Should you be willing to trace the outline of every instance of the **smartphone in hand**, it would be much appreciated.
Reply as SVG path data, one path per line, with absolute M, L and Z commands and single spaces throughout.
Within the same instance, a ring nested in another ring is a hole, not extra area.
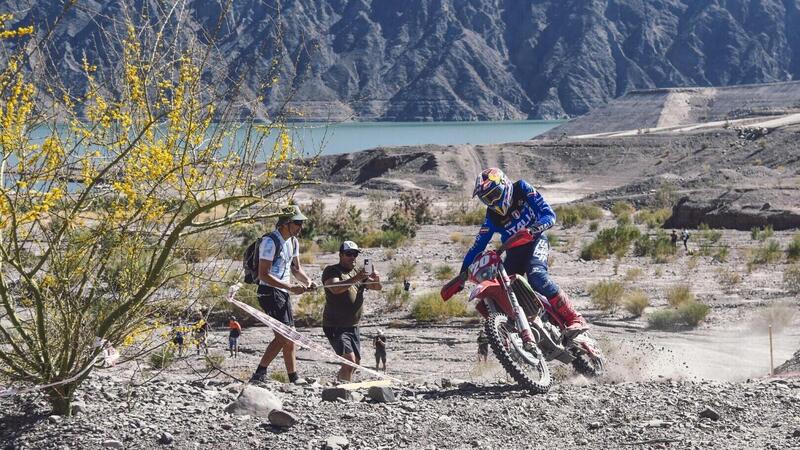
M 371 275 L 374 273 L 374 269 L 373 265 L 369 259 L 365 259 L 364 262 L 364 270 L 366 274 Z

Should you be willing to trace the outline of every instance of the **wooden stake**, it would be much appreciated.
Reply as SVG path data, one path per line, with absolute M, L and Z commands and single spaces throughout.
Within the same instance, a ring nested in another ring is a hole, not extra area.
M 773 351 L 773 339 L 772 330 L 772 326 L 770 323 L 769 328 L 769 336 L 770 358 L 770 376 L 774 376 Z

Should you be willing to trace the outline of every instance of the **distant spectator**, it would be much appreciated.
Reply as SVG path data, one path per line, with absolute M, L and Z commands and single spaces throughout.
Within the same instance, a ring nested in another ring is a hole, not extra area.
M 487 362 L 488 358 L 489 340 L 485 334 L 484 330 L 480 330 L 477 340 L 478 346 L 478 362 Z
M 676 232 L 677 231 L 673 229 L 671 235 L 671 242 L 673 247 L 677 247 L 678 236 Z
M 684 246 L 686 252 L 688 253 L 688 247 L 687 243 L 690 237 L 690 234 L 686 228 L 685 227 L 682 231 L 681 236 Z
M 403 280 L 403 285 L 404 291 L 408 292 L 409 291 L 411 286 L 410 282 L 406 279 Z
M 386 349 L 386 336 L 384 335 L 382 330 L 378 330 L 378 335 L 374 338 L 373 343 L 375 350 L 376 370 L 380 370 L 380 362 L 383 361 L 383 371 L 386 372 L 386 358 L 387 354 Z
M 185 332 L 183 324 L 181 320 L 177 320 L 172 331 L 173 336 L 172 343 L 177 347 L 178 351 L 178 356 L 183 356 L 185 340 Z
M 240 323 L 237 321 L 235 316 L 230 316 L 229 321 L 229 347 L 230 357 L 238 357 L 239 350 L 239 346 L 238 341 L 241 334 L 242 329 Z
M 198 313 L 197 317 L 196 322 L 193 327 L 195 344 L 196 346 L 196 354 L 199 355 L 202 348 L 207 356 L 208 352 L 207 338 L 210 327 L 207 321 L 203 317 L 202 313 Z

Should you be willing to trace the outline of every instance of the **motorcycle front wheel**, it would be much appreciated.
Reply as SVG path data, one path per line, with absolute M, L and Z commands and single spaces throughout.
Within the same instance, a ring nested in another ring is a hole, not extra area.
M 509 375 L 519 384 L 532 392 L 542 394 L 547 392 L 552 381 L 544 355 L 537 347 L 530 351 L 525 349 L 521 338 L 514 325 L 505 314 L 498 312 L 490 314 L 485 323 L 485 332 L 491 346 L 498 360 Z

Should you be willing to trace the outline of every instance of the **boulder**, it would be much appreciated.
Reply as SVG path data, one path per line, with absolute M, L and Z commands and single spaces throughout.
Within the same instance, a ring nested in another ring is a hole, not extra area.
M 297 418 L 292 414 L 285 411 L 276 409 L 271 411 L 268 415 L 268 419 L 271 425 L 282 428 L 290 428 L 297 422 Z
M 335 387 L 331 388 L 327 388 L 322 391 L 322 399 L 325 401 L 335 401 L 339 399 L 350 401 L 354 400 L 353 396 L 351 391 L 344 388 Z
M 334 435 L 325 439 L 323 446 L 323 450 L 341 450 L 349 448 L 349 441 L 346 437 Z
M 160 435 L 158 443 L 164 445 L 169 445 L 173 443 L 174 439 L 173 435 L 167 432 L 164 432 Z
M 698 414 L 702 418 L 707 418 L 715 421 L 720 419 L 720 415 L 717 411 L 710 407 L 706 407 Z
M 78 415 L 86 411 L 86 403 L 82 401 L 73 401 L 70 406 L 72 415 Z
M 282 401 L 271 392 L 263 388 L 251 385 L 246 385 L 236 400 L 225 408 L 226 412 L 236 415 L 247 415 L 257 417 L 267 417 L 272 410 L 278 410 L 282 409 Z
M 763 201 L 763 197 L 770 197 L 768 190 L 745 192 L 730 190 L 716 197 L 708 198 L 692 197 L 686 196 L 680 199 L 673 209 L 671 217 L 664 224 L 664 229 L 697 228 L 702 223 L 714 228 L 734 229 L 744 231 L 748 231 L 754 228 L 762 228 L 769 225 L 775 230 L 781 230 L 792 229 L 800 227 L 800 211 L 792 209 L 783 209 L 772 203 Z
M 381 403 L 390 403 L 396 401 L 395 395 L 391 388 L 378 386 L 374 386 L 369 388 L 367 395 L 374 401 Z

